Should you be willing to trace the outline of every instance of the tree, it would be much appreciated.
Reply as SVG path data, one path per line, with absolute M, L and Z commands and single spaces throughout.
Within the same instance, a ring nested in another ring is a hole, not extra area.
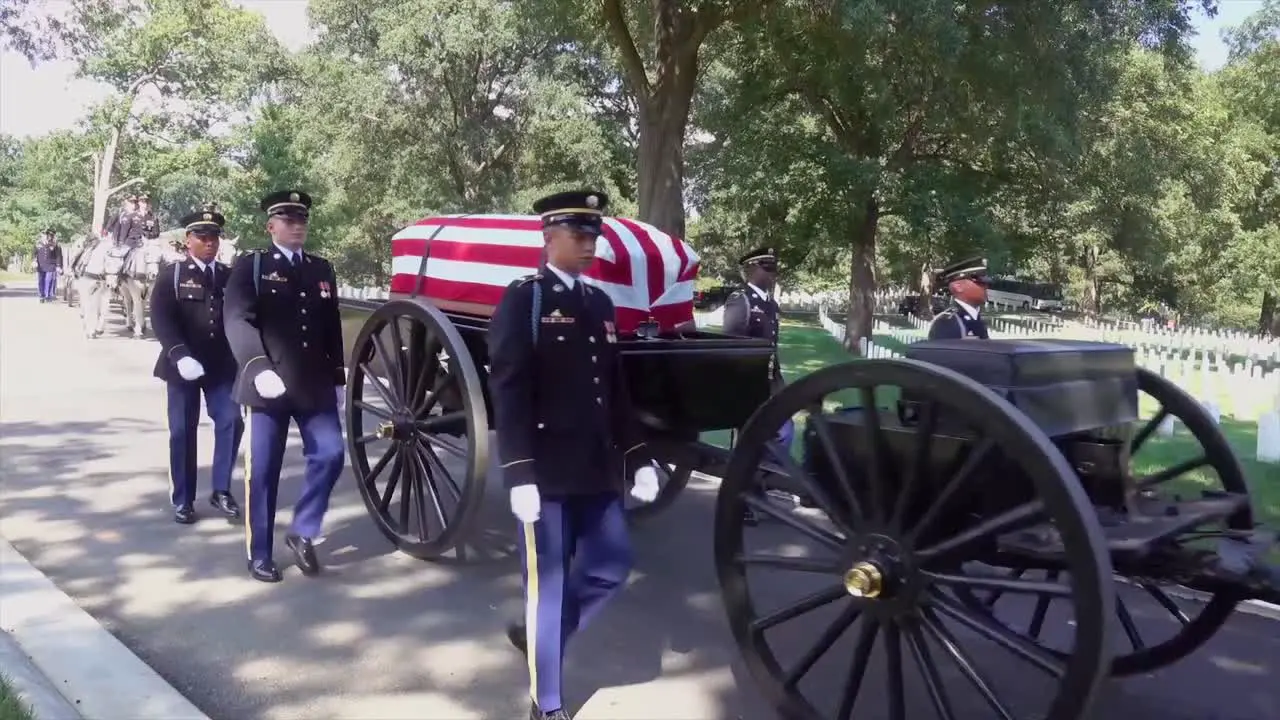
M 280 66 L 280 48 L 258 15 L 230 5 L 222 0 L 74 0 L 61 38 L 65 53 L 79 64 L 79 75 L 110 84 L 120 93 L 96 111 L 107 138 L 100 150 L 94 153 L 92 231 L 101 229 L 108 200 L 114 193 L 144 180 L 140 176 L 112 185 L 122 139 L 130 132 L 148 134 L 176 145 L 189 138 L 207 135 L 268 89 Z M 144 90 L 156 91 L 146 115 L 137 113 Z

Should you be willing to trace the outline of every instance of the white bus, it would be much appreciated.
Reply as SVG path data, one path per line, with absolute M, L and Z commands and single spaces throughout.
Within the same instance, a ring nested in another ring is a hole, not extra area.
M 1025 310 L 1034 309 L 1044 311 L 1060 310 L 1063 306 L 1063 297 L 1060 285 L 1049 283 L 1042 283 L 1003 278 L 993 278 L 988 289 L 988 302 L 995 305 Z

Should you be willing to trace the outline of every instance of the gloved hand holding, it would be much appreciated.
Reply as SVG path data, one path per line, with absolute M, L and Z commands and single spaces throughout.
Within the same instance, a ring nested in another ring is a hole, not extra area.
M 652 464 L 645 464 L 636 470 L 634 477 L 634 483 L 630 493 L 632 497 L 642 502 L 649 503 L 654 501 L 659 493 L 659 481 L 656 469 Z
M 284 383 L 277 373 L 273 370 L 267 370 L 258 374 L 253 381 L 255 388 L 260 396 L 265 399 L 274 399 L 283 395 L 286 390 Z
M 510 503 L 513 514 L 523 523 L 532 523 L 538 520 L 540 516 L 541 502 L 540 495 L 536 485 L 532 484 L 514 486 L 510 492 Z
M 176 363 L 176 368 L 180 376 L 187 381 L 192 381 L 196 380 L 205 374 L 205 370 L 200 362 L 191 356 L 186 356 L 179 359 Z

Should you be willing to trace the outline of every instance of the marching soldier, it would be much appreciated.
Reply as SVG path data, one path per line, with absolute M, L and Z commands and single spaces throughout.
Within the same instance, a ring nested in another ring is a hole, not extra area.
M 50 228 L 43 231 L 41 238 L 35 250 L 35 262 L 36 266 L 40 303 L 54 302 L 56 294 L 57 279 L 63 270 L 63 256 L 61 247 L 56 243 L 56 231 Z
M 490 383 L 505 483 L 509 489 L 511 510 L 522 525 L 521 551 L 524 558 L 525 621 L 508 628 L 508 640 L 526 655 L 531 679 L 531 720 L 569 720 L 561 696 L 564 649 L 571 637 L 588 624 L 625 582 L 632 564 L 622 500 L 624 457 L 642 448 L 628 414 L 625 387 L 619 382 L 614 305 L 606 294 L 583 281 L 581 275 L 593 262 L 607 196 L 597 191 L 560 193 L 538 201 L 533 208 L 543 219 L 546 263 L 540 272 L 509 285 L 492 319 L 489 334 L 491 366 Z M 635 474 L 631 495 L 646 503 L 659 494 L 655 468 L 645 463 Z
M 981 309 L 986 301 L 989 283 L 986 260 L 980 257 L 957 262 L 938 272 L 939 283 L 948 287 L 952 300 L 950 307 L 938 314 L 930 325 L 928 339 L 955 339 L 968 338 L 989 339 L 988 330 L 980 315 Z
M 223 327 L 223 298 L 231 268 L 215 261 L 225 217 L 217 213 L 195 212 L 183 218 L 188 256 L 185 261 L 161 267 L 155 283 L 150 306 L 153 328 L 162 348 L 153 373 L 167 383 L 171 496 L 175 522 L 188 525 L 196 521 L 195 506 L 197 463 L 197 434 L 201 392 L 215 432 L 210 505 L 229 520 L 240 517 L 240 509 L 230 491 L 231 474 L 244 425 L 232 394 L 237 367 Z
M 780 368 L 777 351 L 779 332 L 779 306 L 771 295 L 777 279 L 778 259 L 773 247 L 763 247 L 752 250 L 741 257 L 739 263 L 746 287 L 731 293 L 724 306 L 722 328 L 728 334 L 767 339 L 774 345 L 774 352 L 770 358 L 769 375 L 775 393 L 785 384 Z M 789 419 L 779 430 L 774 443 L 774 452 L 786 455 L 790 452 L 794 434 L 794 424 Z M 745 523 L 753 525 L 759 521 L 756 512 L 748 506 L 745 511 Z
M 279 582 L 282 577 L 272 558 L 274 524 L 279 480 L 290 420 L 296 422 L 303 440 L 306 465 L 304 484 L 286 541 L 300 570 L 309 577 L 321 572 L 312 541 L 319 536 L 332 489 L 344 467 L 343 437 L 338 411 L 345 391 L 342 333 L 334 270 L 326 259 L 303 252 L 312 200 L 305 192 L 289 190 L 272 193 L 261 200 L 273 245 L 247 253 L 235 262 L 226 290 L 226 333 L 239 368 L 235 389 L 235 400 L 248 408 L 245 490 L 246 540 L 250 576 L 264 582 Z

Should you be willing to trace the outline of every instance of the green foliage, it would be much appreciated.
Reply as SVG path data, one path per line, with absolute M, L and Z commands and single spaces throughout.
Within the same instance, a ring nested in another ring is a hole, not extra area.
M 1280 40 L 1280 0 L 1272 0 L 1228 37 L 1232 58 L 1224 69 L 1207 75 L 1190 62 L 1186 39 L 1194 14 L 1214 11 L 1209 0 L 1074 0 L 1052 3 L 915 0 L 592 0 L 311 0 L 308 11 L 318 41 L 297 54 L 283 51 L 258 16 L 227 0 L 73 0 L 63 25 L 20 12 L 28 3 L 11 1 L 0 8 L 0 35 L 36 60 L 55 50 L 119 92 L 85 116 L 77 130 L 34 139 L 0 138 L 0 252 L 26 251 L 40 227 L 53 225 L 63 236 L 87 230 L 92 212 L 92 157 L 121 132 L 112 184 L 142 178 L 166 227 L 201 202 L 217 201 L 243 248 L 266 243 L 258 198 L 275 189 L 300 188 L 316 197 L 310 242 L 352 283 L 385 284 L 391 233 L 422 216 L 451 212 L 525 212 L 541 194 L 590 184 L 611 194 L 614 212 L 681 225 L 682 209 L 667 207 L 682 182 L 689 238 L 703 258 L 703 287 L 737 280 L 736 256 L 765 242 L 781 247 L 786 289 L 872 291 L 878 283 L 916 285 L 924 270 L 963 254 L 983 254 L 995 270 L 1055 280 L 1085 309 L 1118 313 L 1179 312 L 1183 320 L 1255 328 L 1264 292 L 1280 293 Z

